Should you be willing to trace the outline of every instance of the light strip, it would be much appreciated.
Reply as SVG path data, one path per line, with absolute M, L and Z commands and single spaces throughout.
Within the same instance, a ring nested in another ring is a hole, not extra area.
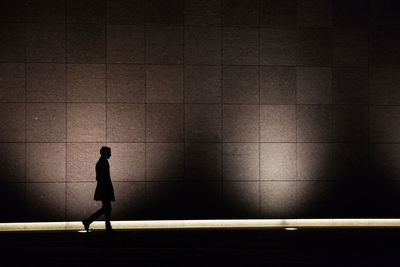
M 123 230 L 165 229 L 214 229 L 237 228 L 325 228 L 363 227 L 400 227 L 400 219 L 239 219 L 237 220 L 169 220 L 147 221 L 112 221 L 113 228 Z M 16 223 L 0 223 L 0 231 L 46 231 L 83 230 L 82 222 L 72 221 L 70 222 L 38 222 Z M 104 229 L 104 221 L 97 221 L 91 224 L 90 228 L 95 230 Z

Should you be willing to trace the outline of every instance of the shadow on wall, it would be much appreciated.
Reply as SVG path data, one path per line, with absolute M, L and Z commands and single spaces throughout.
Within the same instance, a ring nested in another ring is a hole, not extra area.
M 368 144 L 367 140 L 367 136 L 360 137 L 360 131 L 353 127 L 340 128 L 342 139 L 351 143 L 335 144 L 332 153 L 332 159 L 333 165 L 323 170 L 331 172 L 332 181 L 317 195 L 322 197 L 312 198 L 307 209 L 307 213 L 304 217 L 333 218 L 381 218 L 400 217 L 400 209 L 397 208 L 397 204 L 400 203 L 400 182 L 396 178 L 400 172 L 400 168 L 399 161 L 395 159 L 400 158 L 400 150 L 396 145 Z
M 351 166 L 341 169 L 348 173 L 340 177 L 340 180 L 336 181 L 334 185 L 329 193 L 330 197 L 323 205 L 314 210 L 311 210 L 312 217 L 323 217 L 346 218 L 396 218 L 400 217 L 400 211 L 397 204 L 400 203 L 400 183 L 392 180 L 395 177 L 391 176 L 387 181 L 382 174 L 388 171 L 384 166 L 374 167 L 375 163 L 372 159 L 369 163 L 370 167 L 366 166 L 364 170 L 360 171 L 355 167 Z
M 335 138 L 339 143 L 330 143 L 326 145 L 330 155 L 323 159 L 324 165 L 318 168 L 324 178 L 319 183 L 321 188 L 316 188 L 317 192 L 311 193 L 307 201 L 307 205 L 303 207 L 304 211 L 300 217 L 315 218 L 340 218 L 371 217 L 375 212 L 371 206 L 371 175 L 368 170 L 368 143 L 367 128 L 362 128 L 366 125 L 357 118 L 357 125 L 352 118 L 345 117 L 350 120 L 339 128 L 334 129 Z
M 146 219 L 202 219 L 221 218 L 222 210 L 221 205 L 222 201 L 221 164 L 221 153 L 222 145 L 219 143 L 206 143 L 188 142 L 185 144 L 181 143 L 177 144 L 162 144 L 163 148 L 163 152 L 158 155 L 160 160 L 155 160 L 156 166 L 148 166 L 151 171 L 147 174 L 146 191 Z M 201 135 L 204 137 L 211 133 L 201 125 L 193 125 L 194 129 L 201 129 Z
M 2 152 L 0 155 L 0 179 L 1 183 L 0 192 L 0 209 L 1 211 L 0 222 L 17 221 L 25 221 L 25 210 L 24 206 L 25 196 L 25 144 L 8 143 L 6 144 L 0 144 L 0 149 Z
M 371 145 L 370 154 L 370 166 L 368 179 L 369 193 L 367 197 L 370 208 L 374 213 L 370 217 L 387 218 L 400 218 L 400 210 L 398 206 L 400 202 L 400 183 L 399 179 L 400 169 L 400 150 L 398 144 L 378 144 L 376 145 Z
M 185 200 L 184 205 L 185 213 L 185 217 L 189 219 L 208 218 L 222 218 L 222 185 L 221 178 L 222 174 L 221 165 L 222 144 L 210 143 L 206 144 L 194 143 L 187 143 L 185 150 Z

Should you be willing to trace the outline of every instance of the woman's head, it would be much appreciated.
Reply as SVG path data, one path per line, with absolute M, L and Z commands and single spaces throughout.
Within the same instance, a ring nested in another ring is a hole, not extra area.
M 107 158 L 107 159 L 111 157 L 111 148 L 104 146 L 100 149 L 100 152 L 101 156 Z

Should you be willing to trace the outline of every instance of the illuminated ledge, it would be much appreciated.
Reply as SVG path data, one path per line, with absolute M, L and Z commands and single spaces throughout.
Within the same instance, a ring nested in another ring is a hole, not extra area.
M 209 229 L 244 228 L 305 228 L 309 227 L 316 228 L 332 228 L 355 227 L 400 227 L 400 219 L 259 219 L 239 219 L 237 220 L 170 220 L 148 221 L 112 221 L 113 228 L 123 230 L 158 229 Z M 82 230 L 83 226 L 81 222 L 71 221 L 73 222 L 46 222 L 24 223 L 0 223 L 0 231 L 49 231 L 72 230 Z M 104 229 L 104 221 L 97 221 L 91 224 L 91 229 Z

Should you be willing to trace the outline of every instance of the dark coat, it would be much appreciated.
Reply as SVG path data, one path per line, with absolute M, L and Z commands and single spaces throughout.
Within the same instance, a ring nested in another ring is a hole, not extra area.
M 101 157 L 97 163 L 96 166 L 96 176 L 97 184 L 95 193 L 94 198 L 94 200 L 99 201 L 114 201 L 115 199 L 114 195 L 114 191 L 110 176 L 110 169 L 109 164 L 107 159 Z

